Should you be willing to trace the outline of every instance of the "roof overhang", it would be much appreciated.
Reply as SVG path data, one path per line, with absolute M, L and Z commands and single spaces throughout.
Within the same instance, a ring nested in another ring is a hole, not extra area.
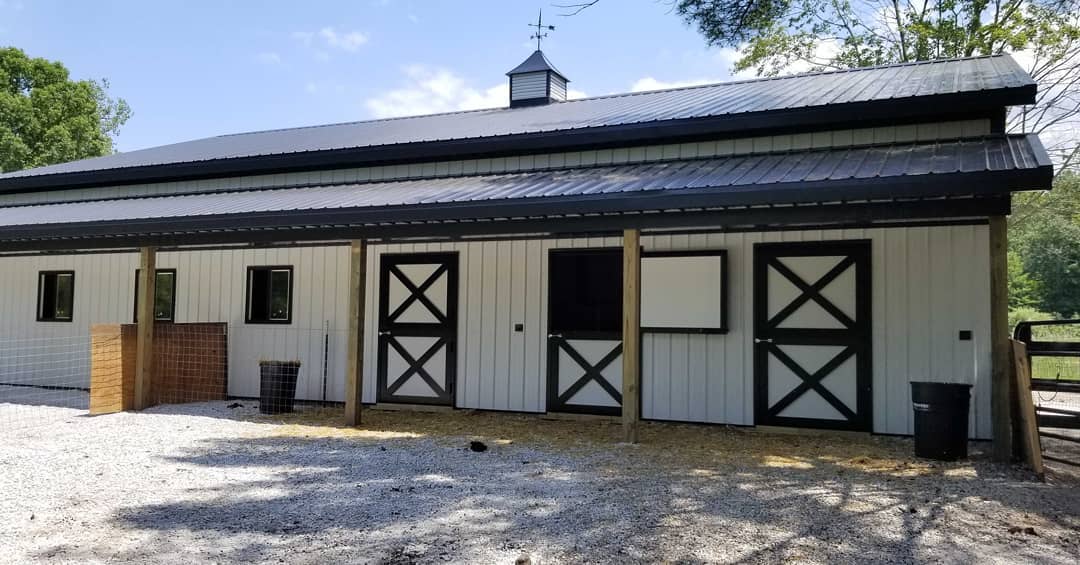
M 537 232 L 557 233 L 614 230 L 627 227 L 656 228 L 818 224 L 845 225 L 909 219 L 974 218 L 1008 214 L 1011 191 L 1049 189 L 1053 172 L 1048 156 L 1035 136 L 1012 136 L 974 141 L 933 142 L 748 155 L 693 160 L 445 178 L 79 202 L 0 208 L 0 251 L 275 241 L 307 241 L 364 237 L 446 237 Z

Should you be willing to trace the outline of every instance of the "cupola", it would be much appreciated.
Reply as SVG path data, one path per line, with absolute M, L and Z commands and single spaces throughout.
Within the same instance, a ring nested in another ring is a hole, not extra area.
M 551 64 L 542 51 L 538 49 L 522 63 L 507 73 L 510 81 L 510 108 L 535 105 L 542 105 L 566 100 L 568 80 Z

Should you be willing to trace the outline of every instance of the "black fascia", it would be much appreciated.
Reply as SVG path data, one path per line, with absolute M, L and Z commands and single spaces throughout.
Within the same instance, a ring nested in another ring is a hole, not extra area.
M 508 156 L 542 152 L 582 150 L 645 144 L 658 144 L 722 138 L 833 129 L 996 116 L 1004 107 L 1034 103 L 1036 86 L 1031 84 L 1011 88 L 810 107 L 574 129 L 440 141 L 417 142 L 366 147 L 253 156 L 8 178 L 0 180 L 0 193 L 81 188 L 95 186 L 178 181 L 257 174 L 274 174 L 309 170 L 390 165 L 442 160 Z
M 368 238 L 383 239 L 429 237 L 454 238 L 512 234 L 561 233 L 581 234 L 619 231 L 623 229 L 728 228 L 822 225 L 865 227 L 883 222 L 953 218 L 982 218 L 1010 213 L 1010 194 L 982 198 L 939 199 L 850 204 L 820 204 L 732 209 L 595 215 L 553 218 L 530 218 L 495 221 L 435 222 L 371 225 L 350 225 L 345 221 L 335 224 L 275 227 L 247 225 L 243 218 L 232 217 L 232 227 L 179 225 L 175 222 L 121 226 L 90 223 L 44 226 L 32 229 L 0 231 L 0 252 L 102 249 L 145 246 L 182 246 L 220 244 L 300 242 Z

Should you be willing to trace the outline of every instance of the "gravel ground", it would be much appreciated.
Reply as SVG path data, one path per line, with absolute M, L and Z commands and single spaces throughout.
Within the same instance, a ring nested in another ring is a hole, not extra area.
M 1080 488 L 1075 476 L 1052 473 L 1047 483 L 1036 482 L 1020 469 L 992 465 L 979 452 L 968 462 L 937 465 L 910 458 L 911 440 L 884 437 L 783 435 L 717 427 L 646 423 L 641 446 L 618 444 L 619 426 L 605 422 L 557 422 L 527 416 L 462 412 L 427 414 L 365 411 L 365 425 L 357 431 L 318 424 L 339 421 L 341 411 L 319 411 L 283 418 L 258 417 L 250 402 L 235 410 L 219 402 L 93 417 L 72 409 L 40 407 L 35 425 L 0 432 L 0 561 L 16 563 L 47 562 L 299 562 L 453 562 L 510 563 L 524 553 L 536 562 L 808 562 L 1077 563 L 1080 558 Z M 481 440 L 490 448 L 481 454 L 468 450 L 470 440 Z

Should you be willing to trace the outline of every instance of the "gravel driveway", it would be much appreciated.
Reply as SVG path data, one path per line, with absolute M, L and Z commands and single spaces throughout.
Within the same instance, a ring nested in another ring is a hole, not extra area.
M 645 423 L 639 447 L 613 443 L 620 427 L 606 422 L 554 422 L 526 416 L 460 412 L 431 414 L 368 412 L 361 430 L 311 425 L 340 418 L 340 410 L 273 419 L 258 417 L 250 405 L 232 410 L 218 402 L 91 418 L 66 408 L 41 408 L 37 425 L 0 433 L 0 562 L 289 562 L 451 562 L 510 563 L 525 553 L 535 562 L 813 562 L 1076 563 L 1080 556 L 1080 490 L 1074 476 L 1053 475 L 1047 484 L 1033 482 L 1023 471 L 988 464 L 980 454 L 965 464 L 932 464 L 909 458 L 910 440 L 884 437 L 782 435 L 716 427 Z M 489 447 L 481 454 L 467 448 L 477 438 Z

